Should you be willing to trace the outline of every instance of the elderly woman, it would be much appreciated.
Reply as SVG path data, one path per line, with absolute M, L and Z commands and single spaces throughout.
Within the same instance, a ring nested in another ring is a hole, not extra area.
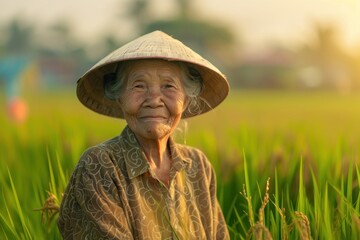
M 214 170 L 205 155 L 197 149 L 175 143 L 171 136 L 181 119 L 198 115 L 213 109 L 227 96 L 229 88 L 227 80 L 219 70 L 185 45 L 162 32 L 156 31 L 132 41 L 107 56 L 94 66 L 78 81 L 77 96 L 84 105 L 97 113 L 125 119 L 127 124 L 121 135 L 90 148 L 82 155 L 71 178 L 62 200 L 58 222 L 58 227 L 64 239 L 227 239 L 229 235 L 223 215 L 216 196 L 216 182 Z

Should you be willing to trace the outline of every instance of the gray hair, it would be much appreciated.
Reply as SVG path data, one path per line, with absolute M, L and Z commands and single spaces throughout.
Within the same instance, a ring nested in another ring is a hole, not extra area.
M 203 80 L 199 72 L 193 67 L 183 62 L 178 61 L 174 61 L 180 68 L 182 73 L 181 80 L 184 90 L 185 94 L 189 101 L 188 105 L 184 112 L 186 111 L 195 115 L 201 112 L 201 101 L 200 94 L 203 88 Z M 124 90 L 124 85 L 128 76 L 127 67 L 131 61 L 123 62 L 117 64 L 115 73 L 109 73 L 104 76 L 104 95 L 108 98 L 112 100 L 116 100 L 120 98 L 123 90 Z

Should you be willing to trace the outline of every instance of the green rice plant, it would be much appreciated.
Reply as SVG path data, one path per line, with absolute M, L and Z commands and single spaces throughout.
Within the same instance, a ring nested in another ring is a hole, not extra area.
M 18 196 L 17 191 L 14 184 L 13 179 L 9 170 L 8 168 L 8 176 L 10 181 L 11 187 L 11 191 L 13 195 L 13 199 L 15 204 L 17 216 L 12 216 L 9 211 L 9 209 L 5 201 L 5 207 L 7 211 L 8 215 L 8 216 L 7 220 L 4 215 L 0 215 L 1 219 L 1 221 L 4 225 L 6 229 L 2 228 L 5 233 L 10 233 L 10 236 L 18 238 L 27 239 L 32 239 L 32 238 L 31 234 L 27 225 L 27 220 L 20 204 Z M 16 221 L 19 221 L 19 225 L 13 223 Z M 12 218 L 14 217 L 18 218 L 16 219 Z
M 296 227 L 297 231 L 298 230 L 300 237 L 300 239 L 304 240 L 308 240 L 312 239 L 311 235 L 310 224 L 308 218 L 304 213 L 297 211 L 295 211 L 293 217 L 293 222 Z
M 269 240 L 273 239 L 271 234 L 269 230 L 265 225 L 264 220 L 264 210 L 269 201 L 269 192 L 268 194 L 269 188 L 269 183 L 270 179 L 268 179 L 266 185 L 265 195 L 261 206 L 259 210 L 258 220 L 255 224 L 251 226 L 250 230 L 248 231 L 246 239 L 250 239 L 252 235 L 253 236 L 257 239 L 263 239 Z M 251 197 L 247 196 L 246 192 L 243 192 L 243 195 L 249 203 L 249 211 L 252 211 L 251 201 Z
M 299 167 L 299 182 L 298 197 L 296 201 L 290 198 L 288 193 L 284 193 L 287 195 L 287 208 L 284 207 L 284 201 L 279 198 L 279 194 L 276 190 L 271 200 L 269 197 L 269 179 L 266 184 L 265 194 L 257 215 L 258 221 L 249 219 L 255 219 L 254 212 L 254 202 L 245 185 L 241 194 L 246 199 L 247 205 L 236 205 L 239 208 L 244 209 L 246 218 L 241 217 L 239 209 L 236 210 L 237 215 L 236 219 L 242 227 L 241 233 L 233 234 L 236 230 L 232 229 L 233 239 L 357 239 L 359 235 L 360 226 L 358 206 L 359 206 L 359 198 L 358 191 L 355 199 L 352 194 L 349 194 L 347 189 L 339 189 L 334 185 L 330 185 L 335 191 L 330 194 L 328 182 L 321 182 L 322 192 L 317 184 L 318 180 L 312 170 L 312 191 L 313 201 L 308 200 L 306 187 L 303 183 L 302 170 L 302 166 Z M 354 191 L 354 180 L 350 173 L 347 178 L 347 186 L 350 191 Z M 267 201 L 270 201 L 270 206 L 264 211 Z M 275 176 L 275 190 L 277 188 L 278 180 Z M 245 183 L 247 173 L 243 173 Z M 248 171 L 245 163 L 245 172 Z M 249 190 L 253 192 L 254 188 Z M 295 202 L 296 208 L 293 207 Z M 357 175 L 357 181 L 359 180 Z
M 19 237 L 15 227 L 14 220 L 13 220 L 8 207 L 5 201 L 4 193 L 3 192 L 3 196 L 4 208 L 5 208 L 7 213 L 7 217 L 1 213 L 0 212 L 1 231 L 3 236 L 7 238 L 6 239 L 14 239 L 18 239 Z
M 58 184 L 55 178 L 54 172 L 50 156 L 48 151 L 47 156 L 48 154 L 48 163 L 50 179 L 48 195 L 42 207 L 33 210 L 42 212 L 41 213 L 41 222 L 44 224 L 48 224 L 49 227 L 53 221 L 56 217 L 59 211 L 60 204 L 59 200 L 58 200 L 61 193 L 59 193 L 59 185 L 65 186 L 66 182 L 66 179 L 62 168 L 58 156 L 57 159 L 57 166 L 58 166 L 57 170 L 59 181 L 61 181 L 61 184 Z
M 359 190 L 360 182 L 359 160 L 360 152 L 360 110 L 360 94 L 340 95 L 329 93 L 317 93 L 233 91 L 222 106 L 202 116 L 187 120 L 187 133 L 180 132 L 176 137 L 178 141 L 202 149 L 213 165 L 217 174 L 219 201 L 224 213 L 232 239 L 246 239 L 250 230 L 252 240 L 261 229 L 263 240 L 270 232 L 272 239 L 299 239 L 311 236 L 312 239 L 360 239 L 360 222 L 359 218 L 360 202 Z M 81 106 L 77 101 L 73 92 L 66 92 L 39 93 L 29 94 L 30 117 L 24 125 L 14 125 L 6 116 L 4 112 L 0 112 L 0 239 L 61 239 L 55 223 L 56 217 L 56 208 L 60 202 L 68 180 L 82 152 L 88 147 L 120 133 L 124 126 L 124 122 L 95 115 Z M 268 193 L 268 203 L 264 205 L 266 194 Z M 41 224 L 42 218 L 48 220 L 46 224 Z M 39 208 L 48 212 L 33 211 Z M 249 201 L 240 192 L 245 193 Z M 262 225 L 257 224 L 261 218 Z
M 248 216 L 250 225 L 252 228 L 255 224 L 253 209 L 251 199 L 251 191 L 249 179 L 247 163 L 245 155 L 244 157 L 244 171 L 245 183 L 244 188 L 242 193 L 246 200 L 248 205 Z

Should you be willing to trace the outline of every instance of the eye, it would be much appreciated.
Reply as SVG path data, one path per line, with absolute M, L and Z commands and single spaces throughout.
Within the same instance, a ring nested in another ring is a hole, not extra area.
M 178 89 L 178 85 L 177 82 L 171 79 L 172 80 L 165 80 L 162 85 L 163 88 L 166 89 Z
M 130 87 L 131 89 L 140 90 L 144 89 L 146 86 L 144 82 L 140 81 L 136 81 L 132 83 Z
M 172 88 L 176 89 L 176 85 L 171 83 L 166 83 L 164 86 L 164 88 L 168 89 L 172 89 Z
M 144 87 L 144 85 L 142 84 L 137 84 L 132 87 L 134 88 L 143 89 Z

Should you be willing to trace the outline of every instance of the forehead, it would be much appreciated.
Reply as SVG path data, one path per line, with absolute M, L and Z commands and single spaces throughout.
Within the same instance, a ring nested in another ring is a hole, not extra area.
M 182 70 L 178 63 L 164 60 L 156 59 L 146 59 L 142 60 L 137 60 L 129 62 L 127 66 L 127 71 L 130 75 L 136 73 L 142 73 L 153 72 L 167 74 L 176 75 L 180 76 Z

